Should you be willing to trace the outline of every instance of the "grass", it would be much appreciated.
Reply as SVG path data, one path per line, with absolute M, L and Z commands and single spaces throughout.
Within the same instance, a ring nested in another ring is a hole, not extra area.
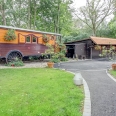
M 115 79 L 116 77 L 116 71 L 112 70 L 110 70 L 109 72 Z
M 37 68 L 33 68 L 29 69 L 0 69 L 0 116 L 82 116 L 82 104 L 84 97 L 83 93 L 83 89 L 82 87 L 78 87 L 74 85 L 72 80 L 74 76 L 74 75 L 67 72 L 56 69 L 51 69 L 45 68 L 41 69 Z

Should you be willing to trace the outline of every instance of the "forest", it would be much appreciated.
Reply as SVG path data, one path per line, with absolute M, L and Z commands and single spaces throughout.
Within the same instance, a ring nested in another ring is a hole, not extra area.
M 14 27 L 44 31 L 58 33 L 62 34 L 62 42 L 66 42 L 73 41 L 86 38 L 90 36 L 96 36 L 103 37 L 116 38 L 116 0 L 86 0 L 86 5 L 76 9 L 71 6 L 72 3 L 73 5 L 73 0 L 0 0 L 0 25 L 12 26 Z

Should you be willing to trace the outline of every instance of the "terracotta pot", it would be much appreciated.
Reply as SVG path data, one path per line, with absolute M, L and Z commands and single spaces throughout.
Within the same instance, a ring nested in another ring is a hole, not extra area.
M 10 65 L 13 67 L 16 65 L 12 64 Z
M 112 70 L 116 70 L 116 64 L 112 64 Z
M 53 62 L 48 62 L 47 64 L 49 68 L 53 68 L 54 64 Z

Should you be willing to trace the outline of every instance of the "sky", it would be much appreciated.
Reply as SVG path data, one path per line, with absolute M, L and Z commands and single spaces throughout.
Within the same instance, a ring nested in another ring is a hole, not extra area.
M 77 8 L 82 7 L 80 6 L 85 6 L 86 2 L 86 0 L 73 0 L 74 4 L 73 2 L 72 7 Z
M 76 9 L 82 6 L 85 6 L 86 4 L 86 0 L 73 0 L 74 3 L 70 6 Z M 106 20 L 109 22 L 113 17 L 113 15 L 111 15 L 107 17 Z

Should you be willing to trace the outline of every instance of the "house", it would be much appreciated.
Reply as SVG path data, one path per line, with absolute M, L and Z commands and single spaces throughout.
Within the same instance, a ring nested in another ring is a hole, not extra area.
M 17 58 L 21 59 L 25 56 L 33 56 L 38 55 L 36 56 L 41 56 L 41 54 L 45 52 L 46 48 L 47 50 L 46 44 L 48 44 L 48 43 L 54 46 L 55 46 L 56 42 L 56 40 L 58 37 L 61 38 L 61 34 L 48 32 L 39 31 L 27 29 L 17 28 L 16 27 L 4 26 L 0 25 L 0 58 L 5 58 L 7 62 L 9 62 Z M 7 33 L 11 30 L 13 30 L 15 35 L 15 39 L 10 40 L 8 40 L 12 38 L 9 35 L 9 39 L 7 35 L 7 39 L 5 38 Z
M 86 39 L 76 41 L 64 43 L 66 45 L 67 51 L 67 57 L 71 57 L 71 58 L 75 56 L 75 57 L 79 56 L 77 57 L 81 59 L 87 58 L 90 59 L 94 58 L 98 58 L 100 57 L 99 54 L 101 53 L 103 45 L 104 46 L 109 47 L 111 45 L 116 47 L 116 39 L 111 38 L 95 37 L 92 36 Z

